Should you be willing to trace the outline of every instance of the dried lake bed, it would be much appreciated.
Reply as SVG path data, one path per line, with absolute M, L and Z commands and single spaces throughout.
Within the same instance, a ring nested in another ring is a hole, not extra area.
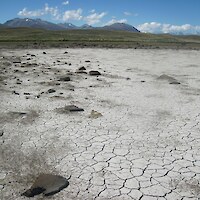
M 0 131 L 1 154 L 0 161 L 0 198 L 4 200 L 11 199 L 20 200 L 29 198 L 20 196 L 24 191 L 30 187 L 35 177 L 40 173 L 50 173 L 62 175 L 68 179 L 70 185 L 60 192 L 51 197 L 36 196 L 32 199 L 43 199 L 69 200 L 74 199 L 119 200 L 123 199 L 152 200 L 200 200 L 200 51 L 188 50 L 158 50 L 126 49 L 40 49 L 4 50 L 0 51 L 0 102 L 0 122 L 1 126 Z M 81 108 L 74 113 L 66 109 L 70 104 Z M 90 71 L 98 71 L 100 75 L 91 75 Z

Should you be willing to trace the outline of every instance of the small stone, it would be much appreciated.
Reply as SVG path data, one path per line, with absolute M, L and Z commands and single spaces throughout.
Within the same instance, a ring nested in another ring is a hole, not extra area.
M 46 54 L 46 52 L 43 52 L 43 54 Z
M 59 113 L 63 113 L 63 114 L 71 112 L 76 112 L 83 111 L 85 110 L 74 105 L 69 105 L 62 108 L 59 108 L 57 109 Z
M 50 89 L 49 88 L 48 93 L 53 93 L 57 91 L 54 89 Z
M 61 81 L 70 81 L 70 77 L 66 76 L 67 77 L 62 77 L 58 80 Z
M 87 72 L 83 70 L 77 70 L 76 73 L 79 74 L 87 74 Z
M 175 84 L 176 85 L 181 84 L 181 83 L 177 81 L 173 81 L 168 84 Z
M 85 70 L 87 69 L 83 66 L 78 69 L 79 70 Z
M 3 136 L 4 132 L 3 130 L 0 130 L 0 137 Z
M 91 71 L 88 73 L 92 76 L 97 76 L 102 74 L 98 71 Z
M 89 60 L 84 61 L 87 63 L 88 63 L 91 61 Z
M 13 91 L 13 94 L 19 95 L 19 93 L 15 91 Z
M 24 95 L 30 95 L 30 93 L 24 92 Z
M 90 116 L 89 114 L 89 118 L 97 119 L 98 118 L 104 115 L 101 114 L 101 113 L 94 110 L 92 110 Z
M 35 197 L 33 196 L 38 195 L 42 193 L 46 196 L 49 196 L 55 194 L 59 192 L 63 189 L 67 187 L 69 184 L 68 180 L 67 179 L 63 177 L 58 175 L 46 174 L 40 174 L 37 178 L 33 184 L 30 189 L 29 189 L 23 193 L 22 192 L 22 196 L 31 197 Z

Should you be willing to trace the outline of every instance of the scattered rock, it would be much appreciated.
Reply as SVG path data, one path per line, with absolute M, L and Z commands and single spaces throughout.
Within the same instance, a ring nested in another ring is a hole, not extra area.
M 97 76 L 102 74 L 98 71 L 91 71 L 88 73 L 92 76 Z
M 43 52 L 43 54 L 46 54 L 46 52 Z
M 32 57 L 36 57 L 33 53 L 31 56 Z
M 77 70 L 76 73 L 79 74 L 87 74 L 87 72 L 83 70 Z
M 20 95 L 18 92 L 14 91 L 13 90 L 13 94 Z
M 85 70 L 87 69 L 83 66 L 78 69 L 79 70 Z
M 4 132 L 3 130 L 0 130 L 0 137 L 3 136 Z
M 64 54 L 68 54 L 67 50 L 65 53 L 64 51 Z
M 49 88 L 48 93 L 53 93 L 57 91 L 54 89 L 50 89 Z
M 176 84 L 181 84 L 181 83 L 177 81 L 172 81 L 174 82 L 170 82 L 169 84 L 173 84 L 178 85 Z
M 31 197 L 35 197 L 33 196 L 38 195 L 42 193 L 46 196 L 49 196 L 55 194 L 59 192 L 63 189 L 67 187 L 69 184 L 68 180 L 67 179 L 63 177 L 58 175 L 46 174 L 40 174 L 33 184 L 30 189 L 29 189 L 23 193 L 22 192 L 22 196 Z
M 103 116 L 101 113 L 94 110 L 92 110 L 90 116 L 89 114 L 89 118 L 91 118 L 95 119 L 100 117 Z
M 70 81 L 71 80 L 70 77 L 66 76 L 67 77 L 62 77 L 58 80 L 61 81 Z
M 143 83 L 147 81 L 141 80 L 142 84 Z
M 58 108 L 57 110 L 59 113 L 63 113 L 64 115 L 64 113 L 75 112 L 83 111 L 85 110 L 74 105 L 69 105 L 67 106 L 66 106 L 62 108 Z
M 88 63 L 91 61 L 89 60 L 84 61 L 87 63 Z

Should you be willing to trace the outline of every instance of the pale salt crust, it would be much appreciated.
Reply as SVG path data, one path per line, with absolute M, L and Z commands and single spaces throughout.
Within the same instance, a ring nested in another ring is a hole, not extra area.
M 25 119 L 29 116 L 21 116 L 9 122 L 1 118 L 1 128 L 5 134 L 0 139 L 1 145 L 8 144 L 28 155 L 32 151 L 43 152 L 45 160 L 60 174 L 65 177 L 71 177 L 67 188 L 49 199 L 81 199 L 91 199 L 102 200 L 106 199 L 121 200 L 137 199 L 144 200 L 198 200 L 200 196 L 200 111 L 200 51 L 176 50 L 88 49 L 47 49 L 43 50 L 7 50 L 1 51 L 1 63 L 5 58 L 20 57 L 22 62 L 35 63 L 39 65 L 21 68 L 21 64 L 12 65 L 6 69 L 13 77 L 17 76 L 23 83 L 16 85 L 16 79 L 11 78 L 5 80 L 6 84 L 1 91 L 1 115 L 6 116 L 8 112 L 34 112 L 38 114 L 34 119 Z M 29 185 L 25 188 L 18 183 L 7 183 L 9 172 L 3 170 L 6 175 L 1 175 L 1 194 L 4 200 L 6 195 L 15 200 L 27 199 L 19 195 L 24 189 L 28 189 Z M 91 70 L 98 70 L 103 76 L 93 77 L 86 74 L 72 74 L 70 82 L 59 82 L 61 85 L 56 85 L 59 76 L 68 74 L 67 70 L 74 73 L 81 66 L 85 66 L 87 73 Z M 70 104 L 83 108 L 84 112 L 64 114 L 59 113 L 55 110 Z M 172 77 L 182 84 L 176 85 L 171 84 L 166 80 L 158 80 L 157 78 L 164 74 Z M 88 117 L 93 109 L 103 115 L 98 118 Z M 12 72 L 16 69 L 28 72 L 21 74 Z M 49 88 L 56 89 L 55 93 L 46 93 Z M 26 61 L 31 56 L 26 53 L 37 55 Z M 32 200 L 43 198 L 35 196 Z M 12 91 L 17 91 L 19 95 L 13 94 Z M 24 93 L 31 93 L 25 96 Z

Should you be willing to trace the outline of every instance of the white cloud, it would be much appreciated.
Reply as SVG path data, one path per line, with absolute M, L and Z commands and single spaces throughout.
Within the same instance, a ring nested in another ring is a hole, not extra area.
M 126 11 L 125 10 L 124 15 L 128 16 L 132 16 L 137 17 L 138 15 L 138 13 L 133 13 Z
M 117 19 L 113 19 L 109 21 L 104 25 L 111 25 L 115 23 L 127 23 L 127 20 L 125 19 L 115 20 Z
M 125 10 L 124 15 L 129 16 L 133 15 L 132 14 L 132 13 L 126 11 Z
M 44 15 L 44 12 L 41 10 L 28 11 L 27 8 L 23 8 L 22 10 L 18 12 L 19 17 L 20 16 L 27 17 L 38 17 Z
M 61 3 L 64 5 L 68 5 L 69 3 L 69 1 L 65 1 Z
M 48 4 L 45 4 L 45 9 L 44 7 L 45 14 L 49 14 L 55 17 L 56 16 L 59 14 L 58 8 L 56 7 L 49 7 Z
M 74 10 L 69 10 L 64 12 L 63 17 L 62 16 L 63 21 L 76 20 L 81 20 L 83 18 L 82 13 L 82 9 L 78 8 L 80 9 Z
M 95 13 L 95 9 L 93 9 L 88 12 L 92 13 Z
M 157 22 L 151 22 L 149 23 L 145 23 L 138 26 L 136 27 L 142 32 L 159 33 L 169 33 L 176 34 L 180 33 L 185 34 L 199 34 L 200 32 L 200 26 L 193 26 L 189 24 L 179 25 L 166 24 L 162 24 Z
M 59 13 L 59 12 L 57 7 L 49 7 L 48 4 L 45 4 L 44 8 L 36 10 L 34 10 L 30 11 L 26 9 L 28 8 L 24 8 L 20 11 L 18 13 L 19 16 L 28 17 L 37 17 L 50 14 L 51 15 L 54 17 L 58 17 Z
M 99 23 L 102 18 L 106 15 L 106 12 L 103 12 L 99 14 L 94 12 L 90 15 L 85 17 L 84 20 L 90 25 L 94 24 Z

